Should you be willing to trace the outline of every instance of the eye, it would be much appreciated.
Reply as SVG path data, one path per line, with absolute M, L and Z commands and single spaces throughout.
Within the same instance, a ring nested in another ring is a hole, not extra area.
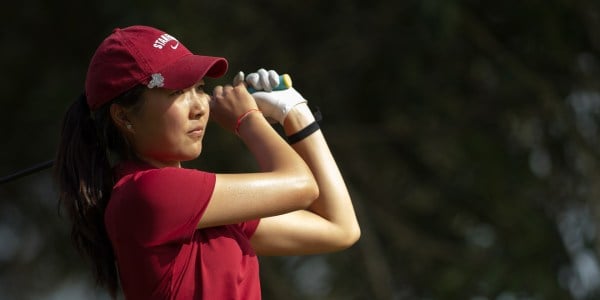
M 205 91 L 205 84 L 203 83 L 198 83 L 200 84 L 196 85 L 196 89 L 199 93 L 200 92 L 204 93 Z
M 169 95 L 170 96 L 178 96 L 183 94 L 185 92 L 182 90 L 176 90 L 172 91 Z

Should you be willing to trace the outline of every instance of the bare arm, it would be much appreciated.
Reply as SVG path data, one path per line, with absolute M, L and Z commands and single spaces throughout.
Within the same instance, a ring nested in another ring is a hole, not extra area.
M 277 215 L 305 208 L 311 204 L 318 195 L 318 189 L 310 170 L 302 159 L 275 131 L 260 113 L 255 112 L 247 115 L 240 125 L 239 130 L 239 136 L 257 160 L 261 170 L 259 173 L 239 174 L 218 174 L 213 194 L 203 216 L 199 222 L 198 228 L 237 223 L 248 220 Z M 256 104 L 243 85 L 233 87 L 215 88 L 213 103 L 211 109 L 215 120 L 232 131 L 237 117 L 252 109 L 256 108 Z
M 300 210 L 277 216 L 262 219 L 251 241 L 256 252 L 261 255 L 292 255 L 318 253 L 334 251 L 349 247 L 360 238 L 360 230 L 346 185 L 321 131 L 320 130 L 292 146 L 309 166 L 317 182 L 319 189 L 319 197 L 305 210 Z M 314 117 L 306 104 L 299 104 L 288 115 L 283 125 L 288 136 L 299 131 L 314 121 Z

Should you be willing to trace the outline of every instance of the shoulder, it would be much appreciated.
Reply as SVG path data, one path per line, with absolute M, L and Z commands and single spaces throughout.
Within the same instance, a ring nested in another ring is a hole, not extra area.
M 210 183 L 215 181 L 216 176 L 215 174 L 194 169 L 167 167 L 163 168 L 153 169 L 138 172 L 132 175 L 130 179 L 133 184 L 140 190 L 150 189 L 150 190 L 168 187 L 184 187 L 192 185 L 197 188 L 202 184 Z
M 154 199 L 159 202 L 166 197 L 171 198 L 195 198 L 203 194 L 212 194 L 216 179 L 216 174 L 193 169 L 166 167 L 135 172 L 122 177 L 117 183 L 113 192 L 125 194 L 127 198 L 140 200 L 146 203 L 152 203 Z

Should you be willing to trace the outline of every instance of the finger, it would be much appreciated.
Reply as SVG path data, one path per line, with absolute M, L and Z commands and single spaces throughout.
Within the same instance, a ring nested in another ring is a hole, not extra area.
M 228 84 L 223 86 L 223 96 L 225 96 L 230 93 L 231 93 L 232 89 L 233 91 L 233 86 Z
M 239 85 L 239 84 L 244 82 L 244 74 L 241 70 L 239 73 L 237 73 L 233 80 L 233 85 L 235 86 Z
M 220 85 L 218 85 L 214 87 L 213 92 L 213 97 L 222 97 L 223 91 L 223 87 Z
M 272 91 L 272 87 L 269 81 L 268 76 L 268 72 L 264 69 L 260 68 L 257 72 L 259 76 L 259 80 L 261 87 L 262 85 L 263 90 L 268 92 Z
M 250 73 L 246 78 L 246 82 L 251 85 L 254 89 L 259 90 L 263 89 L 262 88 L 262 86 L 260 86 L 258 73 Z
M 279 75 L 276 71 L 272 70 L 271 70 L 269 71 L 268 72 L 268 80 L 270 84 L 271 88 L 273 88 L 278 86 L 280 82 Z

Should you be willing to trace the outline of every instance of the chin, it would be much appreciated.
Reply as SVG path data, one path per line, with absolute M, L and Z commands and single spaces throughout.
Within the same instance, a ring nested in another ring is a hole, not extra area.
M 200 155 L 201 153 L 201 149 L 199 149 L 199 150 L 192 153 L 187 153 L 182 157 L 181 161 L 189 161 L 197 159 Z

